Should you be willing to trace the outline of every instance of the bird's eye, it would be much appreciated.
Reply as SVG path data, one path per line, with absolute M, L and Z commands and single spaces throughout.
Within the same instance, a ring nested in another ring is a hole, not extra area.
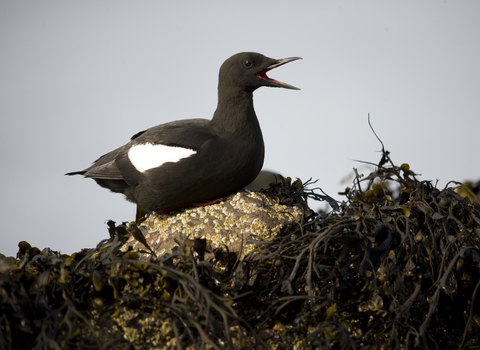
M 244 66 L 248 68 L 250 68 L 252 65 L 252 63 L 248 60 L 247 59 L 244 63 Z

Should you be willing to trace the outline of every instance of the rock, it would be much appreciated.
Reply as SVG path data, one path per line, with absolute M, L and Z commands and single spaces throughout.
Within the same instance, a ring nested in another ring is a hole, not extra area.
M 267 189 L 269 188 L 271 183 L 273 183 L 277 182 L 281 175 L 278 175 L 278 172 L 273 172 L 269 170 L 262 170 L 257 176 L 254 181 L 249 184 L 245 188 L 251 191 L 259 191 L 262 189 Z
M 203 207 L 185 208 L 168 215 L 153 215 L 146 219 L 139 228 L 142 232 L 148 244 L 157 255 L 169 254 L 176 243 L 173 238 L 182 235 L 191 239 L 196 238 L 204 238 L 210 241 L 213 248 L 217 248 L 223 245 L 227 246 L 230 251 L 241 252 L 240 257 L 242 257 L 254 248 L 254 244 L 250 243 L 251 239 L 260 240 L 269 240 L 289 225 L 300 224 L 302 216 L 302 209 L 298 206 L 289 206 L 277 204 L 274 198 L 258 192 L 241 191 L 228 197 L 224 202 Z M 132 236 L 123 247 L 131 246 L 135 249 L 147 250 L 144 245 Z

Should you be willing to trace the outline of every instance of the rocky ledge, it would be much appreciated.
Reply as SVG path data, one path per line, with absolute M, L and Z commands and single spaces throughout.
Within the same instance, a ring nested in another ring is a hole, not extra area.
M 288 206 L 277 203 L 275 199 L 259 192 L 241 191 L 227 197 L 225 201 L 210 206 L 184 208 L 175 213 L 167 215 L 151 215 L 138 227 L 146 240 L 147 246 L 139 240 L 133 236 L 128 240 L 124 247 L 131 246 L 135 249 L 151 248 L 158 256 L 171 252 L 173 247 L 177 245 L 174 239 L 183 236 L 190 239 L 197 238 L 205 238 L 213 248 L 227 247 L 230 252 L 239 252 L 242 257 L 254 248 L 253 241 L 265 241 L 269 240 L 282 231 L 294 225 L 300 226 L 303 212 L 300 206 Z

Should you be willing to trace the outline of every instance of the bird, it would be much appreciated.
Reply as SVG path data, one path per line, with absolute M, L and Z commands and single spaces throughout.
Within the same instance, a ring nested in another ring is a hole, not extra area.
M 173 210 L 184 207 L 208 205 L 219 201 L 226 196 L 239 190 L 253 181 L 262 169 L 265 149 L 262 133 L 253 105 L 253 92 L 262 86 L 301 90 L 296 87 L 268 77 L 267 72 L 285 64 L 302 58 L 300 57 L 274 59 L 255 52 L 241 52 L 230 57 L 220 67 L 218 85 L 218 103 L 212 119 L 184 119 L 159 125 L 134 134 L 128 143 L 100 157 L 89 167 L 80 171 L 69 172 L 65 175 L 80 175 L 95 180 L 97 184 L 115 193 L 123 193 L 127 200 L 137 204 L 137 210 L 166 214 Z

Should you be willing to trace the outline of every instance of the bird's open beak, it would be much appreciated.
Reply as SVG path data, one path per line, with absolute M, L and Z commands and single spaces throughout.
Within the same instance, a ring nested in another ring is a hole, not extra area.
M 279 87 L 289 89 L 300 90 L 299 88 L 270 78 L 266 75 L 267 72 L 273 69 L 283 65 L 289 62 L 290 62 L 301 59 L 303 58 L 299 57 L 292 57 L 290 58 L 278 59 L 272 64 L 258 73 L 257 72 L 257 76 L 258 78 L 267 80 L 269 82 L 268 86 L 275 87 Z

